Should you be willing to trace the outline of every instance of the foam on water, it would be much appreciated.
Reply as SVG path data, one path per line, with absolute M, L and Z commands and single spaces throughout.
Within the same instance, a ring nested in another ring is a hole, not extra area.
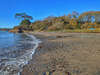
M 32 58 L 33 54 L 34 54 L 37 47 L 38 47 L 39 43 L 40 43 L 42 42 L 38 39 L 37 39 L 32 35 L 25 34 L 27 35 L 27 36 L 32 38 L 34 40 L 30 42 L 30 43 L 34 44 L 34 48 L 29 50 L 25 50 L 27 51 L 24 53 L 25 54 L 19 57 L 6 59 L 7 58 L 0 60 L 1 61 L 2 61 L 0 64 L 0 75 L 20 75 L 20 73 L 22 70 L 24 65 L 28 64 L 28 63 Z

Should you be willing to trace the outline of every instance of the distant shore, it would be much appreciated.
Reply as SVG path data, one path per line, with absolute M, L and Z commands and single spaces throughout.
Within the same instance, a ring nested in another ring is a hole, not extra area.
M 0 31 L 10 31 L 12 29 L 8 28 L 0 28 Z
M 42 40 L 42 42 L 38 48 L 33 56 L 33 58 L 29 63 L 29 64 L 24 67 L 22 72 L 21 75 L 42 75 L 47 72 L 52 73 L 52 75 L 58 75 L 59 73 L 67 75 L 97 75 L 100 71 L 100 59 L 99 61 L 100 55 L 100 51 L 99 53 L 100 47 L 100 42 L 99 38 L 100 34 L 92 33 L 93 34 L 87 33 L 57 33 L 39 32 L 35 32 L 31 34 L 35 35 L 38 39 Z

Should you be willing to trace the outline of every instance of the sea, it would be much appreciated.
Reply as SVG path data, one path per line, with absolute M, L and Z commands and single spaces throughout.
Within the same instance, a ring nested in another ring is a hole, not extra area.
M 23 33 L 12 33 L 5 31 L 0 31 L 0 75 L 21 75 L 21 73 L 23 69 L 24 66 L 29 63 L 29 62 L 32 58 L 33 54 L 34 54 L 36 49 L 37 49 L 39 43 L 41 43 L 41 41 L 31 34 Z

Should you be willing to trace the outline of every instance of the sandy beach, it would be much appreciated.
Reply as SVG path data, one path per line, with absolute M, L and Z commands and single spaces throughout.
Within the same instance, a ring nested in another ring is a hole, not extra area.
M 100 75 L 100 33 L 58 33 L 40 32 L 34 32 L 33 35 L 34 35 L 39 39 L 42 41 L 42 42 L 37 49 L 34 55 L 33 54 L 33 59 L 30 61 L 28 65 L 24 66 L 23 71 L 21 74 L 22 75 L 45 75 L 45 73 L 51 73 L 51 75 Z

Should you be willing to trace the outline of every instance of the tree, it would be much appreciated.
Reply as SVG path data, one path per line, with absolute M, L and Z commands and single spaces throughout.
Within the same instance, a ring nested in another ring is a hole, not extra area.
M 30 25 L 31 24 L 30 20 L 25 20 L 21 21 L 20 25 Z
M 33 20 L 33 17 L 28 15 L 25 13 L 16 13 L 15 16 L 15 18 L 25 20 Z
M 32 23 L 29 21 L 33 19 L 33 17 L 28 15 L 25 13 L 16 13 L 15 16 L 15 18 L 20 19 L 22 20 L 20 24 L 21 25 L 25 25 L 23 26 L 27 25 L 30 25 Z

